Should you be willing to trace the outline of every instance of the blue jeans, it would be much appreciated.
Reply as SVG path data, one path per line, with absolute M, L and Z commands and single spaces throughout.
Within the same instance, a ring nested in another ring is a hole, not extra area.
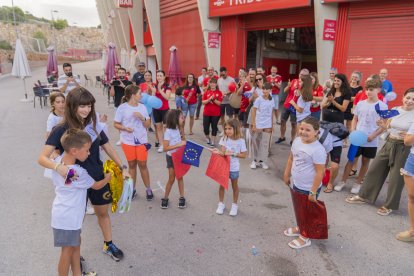
M 295 190 L 295 191 L 305 195 L 309 195 L 309 191 L 304 190 L 297 188 L 294 184 L 293 186 L 293 190 Z M 318 188 L 316 198 L 318 198 L 319 197 L 322 186 Z
M 410 153 L 406 161 L 404 168 L 403 167 L 404 174 L 410 176 L 414 176 L 414 154 L 412 153 Z
M 315 112 L 311 112 L 311 116 L 315 118 L 319 121 L 321 117 L 321 110 Z
M 230 178 L 232 180 L 238 179 L 239 177 L 239 171 L 232 172 L 230 171 L 229 179 Z

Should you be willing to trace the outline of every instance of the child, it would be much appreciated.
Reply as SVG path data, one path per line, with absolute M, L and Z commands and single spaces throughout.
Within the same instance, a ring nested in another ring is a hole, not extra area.
M 48 137 L 52 129 L 63 119 L 65 104 L 65 97 L 63 93 L 59 92 L 55 92 L 51 93 L 50 98 L 51 111 L 48 117 L 47 121 L 46 138 Z
M 296 111 L 297 124 L 300 124 L 301 121 L 307 117 L 311 115 L 311 108 L 313 97 L 312 78 L 308 75 L 301 78 L 300 92 L 300 96 L 297 100 L 297 102 L 293 99 L 289 102 L 293 107 Z
M 381 90 L 382 84 L 380 80 L 376 79 L 368 79 L 365 84 L 365 90 L 367 95 L 367 99 L 359 102 L 355 107 L 353 121 L 352 119 L 351 131 L 356 130 L 364 132 L 368 137 L 368 142 L 359 147 L 355 157 L 362 155 L 362 162 L 356 183 L 352 186 L 351 193 L 354 194 L 358 194 L 362 183 L 369 166 L 370 160 L 375 158 L 378 145 L 378 136 L 384 131 L 377 126 L 377 121 L 381 119 L 374 108 L 378 103 L 381 110 L 386 110 L 388 109 L 387 105 L 378 99 L 378 94 Z M 352 161 L 348 161 L 343 171 L 342 181 L 335 186 L 333 190 L 340 192 L 346 184 L 346 182 L 353 167 L 355 159 Z
M 243 138 L 242 138 L 240 121 L 234 118 L 227 121 L 224 126 L 224 137 L 220 141 L 221 149 L 215 149 L 214 151 L 222 156 L 227 155 L 231 156 L 230 165 L 230 179 L 232 184 L 233 194 L 233 201 L 229 216 L 236 216 L 238 211 L 238 198 L 239 194 L 238 181 L 239 176 L 240 164 L 239 158 L 246 158 L 247 154 L 246 144 Z M 221 185 L 219 191 L 219 200 L 218 207 L 216 211 L 217 214 L 222 215 L 224 211 L 225 207 L 224 200 L 224 196 L 225 190 Z
M 128 85 L 125 90 L 125 94 L 122 100 L 123 103 L 117 109 L 114 121 L 114 127 L 120 131 L 120 136 L 122 144 L 122 149 L 128 162 L 129 172 L 133 180 L 134 191 L 133 189 L 132 199 L 136 198 L 137 165 L 139 168 L 142 180 L 146 188 L 146 197 L 147 201 L 151 201 L 153 198 L 153 194 L 150 185 L 150 178 L 147 166 L 148 153 L 146 145 L 148 145 L 147 129 L 151 123 L 146 107 L 142 104 L 140 104 L 141 96 L 141 92 L 139 87 L 135 85 Z
M 319 128 L 319 121 L 313 117 L 309 117 L 301 121 L 299 127 L 298 136 L 294 141 L 292 145 L 291 151 L 284 174 L 284 182 L 288 185 L 292 185 L 293 190 L 303 194 L 308 195 L 309 201 L 316 202 L 321 189 L 321 183 L 325 169 L 325 164 L 327 155 L 325 149 L 318 140 Z M 294 249 L 299 249 L 311 245 L 310 239 L 301 235 L 299 227 L 291 227 L 284 231 L 284 235 L 291 237 L 299 237 L 287 244 Z
M 168 181 L 166 185 L 164 198 L 161 199 L 161 209 L 167 209 L 169 204 L 169 195 L 173 184 L 175 180 L 175 174 L 174 167 L 171 155 L 178 148 L 185 145 L 187 141 L 182 141 L 181 136 L 180 130 L 180 126 L 184 124 L 184 116 L 180 110 L 172 109 L 167 112 L 166 117 L 166 130 L 164 136 L 163 149 L 167 152 L 166 156 L 167 166 L 169 174 Z M 184 185 L 183 178 L 181 178 L 177 180 L 178 182 L 178 186 L 180 195 L 178 208 L 186 208 L 186 201 L 184 197 Z
M 87 188 L 100 189 L 106 185 L 110 180 L 110 174 L 106 174 L 104 179 L 97 182 L 90 176 L 86 170 L 75 164 L 76 160 L 83 162 L 87 159 L 92 142 L 91 138 L 86 132 L 76 129 L 70 129 L 62 136 L 61 141 L 64 151 L 63 157 L 58 157 L 52 177 L 56 195 L 52 208 L 51 225 L 53 229 L 54 243 L 54 247 L 62 247 L 58 268 L 58 275 L 68 275 L 71 268 L 73 275 L 81 275 L 80 261 L 80 238 L 81 228 L 85 213 L 87 193 Z M 66 179 L 61 176 L 57 171 L 58 167 L 63 164 L 69 168 Z
M 274 102 L 271 95 L 272 87 L 270 83 L 264 83 L 262 95 L 255 100 L 252 110 L 252 131 L 254 135 L 252 139 L 254 159 L 250 165 L 250 169 L 254 169 L 259 166 L 266 170 L 269 168 L 267 164 L 268 152 L 273 125 L 274 116 L 273 116 Z

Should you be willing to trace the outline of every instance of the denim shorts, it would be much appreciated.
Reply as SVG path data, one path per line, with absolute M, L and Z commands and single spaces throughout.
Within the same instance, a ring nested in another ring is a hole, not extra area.
M 405 175 L 410 176 L 414 176 L 414 154 L 412 153 L 410 153 L 407 159 L 404 168 L 400 171 Z
M 188 116 L 188 112 L 192 118 L 195 114 L 196 109 L 197 107 L 197 103 L 194 104 L 188 105 L 187 106 L 186 110 L 183 109 L 183 114 L 186 118 Z
M 279 109 L 279 95 L 277 94 L 272 94 L 272 98 L 274 102 L 274 108 L 272 109 L 277 110 Z
M 238 179 L 239 177 L 239 171 L 235 171 L 235 172 L 230 171 L 229 179 L 230 178 L 232 180 Z

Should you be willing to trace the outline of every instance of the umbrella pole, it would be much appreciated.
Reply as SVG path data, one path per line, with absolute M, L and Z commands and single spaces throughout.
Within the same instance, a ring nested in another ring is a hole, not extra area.
M 25 94 L 25 98 L 21 99 L 20 102 L 30 102 L 32 101 L 28 99 L 27 94 L 26 86 L 25 82 L 25 78 L 22 79 L 23 81 L 24 90 Z

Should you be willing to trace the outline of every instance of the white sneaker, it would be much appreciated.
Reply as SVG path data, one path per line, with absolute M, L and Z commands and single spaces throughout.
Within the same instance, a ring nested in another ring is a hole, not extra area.
M 346 184 L 346 182 L 342 181 L 340 181 L 336 186 L 335 184 L 334 190 L 338 192 L 342 192 L 341 191 Z
M 224 136 L 224 132 L 220 132 L 219 137 L 223 137 Z
M 116 142 L 116 146 L 121 146 L 122 143 L 121 140 L 119 140 Z
M 94 215 L 95 213 L 95 211 L 93 207 L 90 203 L 89 201 L 88 201 L 86 209 L 86 214 L 89 215 Z
M 162 145 L 158 148 L 157 152 L 158 150 L 158 153 L 162 153 L 164 150 L 163 151 L 163 146 Z
M 234 203 L 232 203 L 232 205 L 231 209 L 229 213 L 230 216 L 236 216 L 238 211 L 238 205 Z
M 216 212 L 217 214 L 222 215 L 224 213 L 225 205 L 223 202 L 219 202 L 218 205 Z
M 351 193 L 354 194 L 358 194 L 360 190 L 361 186 L 361 185 L 356 183 L 352 186 Z
M 261 167 L 265 170 L 269 169 L 269 167 L 265 162 L 261 162 Z
M 253 160 L 250 165 L 251 170 L 252 169 L 256 169 L 257 167 L 256 162 Z

